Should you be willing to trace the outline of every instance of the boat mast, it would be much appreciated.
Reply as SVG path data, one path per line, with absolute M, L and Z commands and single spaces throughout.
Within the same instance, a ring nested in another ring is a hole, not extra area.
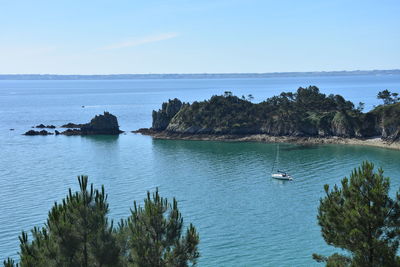
M 277 151 L 276 160 L 277 172 L 279 168 L 279 154 L 280 148 L 279 150 L 280 146 L 279 148 L 279 142 L 277 145 Z
M 279 142 L 277 145 L 277 149 L 276 158 L 273 164 L 271 172 L 272 173 L 274 172 L 275 166 L 276 165 L 278 169 L 279 163 Z

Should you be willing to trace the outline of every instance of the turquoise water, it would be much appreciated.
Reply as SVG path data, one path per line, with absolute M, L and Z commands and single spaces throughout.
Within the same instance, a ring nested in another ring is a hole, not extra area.
M 295 178 L 293 182 L 281 182 L 268 178 L 276 153 L 276 144 L 153 140 L 149 137 L 129 133 L 114 137 L 41 136 L 31 137 L 19 135 L 38 123 L 61 125 L 67 122 L 86 122 L 94 115 L 107 110 L 118 116 L 122 130 L 131 130 L 151 125 L 151 110 L 159 107 L 162 101 L 176 97 L 186 101 L 201 100 L 230 89 L 237 95 L 252 94 L 260 101 L 284 90 L 293 91 L 299 86 L 318 85 L 324 93 L 339 93 L 356 102 L 365 102 L 369 108 L 379 103 L 375 98 L 377 91 L 387 89 L 400 91 L 400 76 L 364 76 L 360 77 L 307 77 L 264 79 L 87 81 L 0 81 L 0 259 L 10 256 L 16 257 L 19 243 L 18 236 L 21 230 L 42 225 L 52 204 L 64 197 L 68 187 L 77 188 L 76 175 L 87 174 L 95 186 L 105 185 L 111 208 L 110 216 L 116 220 L 128 216 L 134 200 L 142 201 L 147 190 L 154 190 L 157 186 L 164 197 L 177 197 L 185 222 L 192 222 L 198 229 L 201 238 L 199 266 L 320 266 L 311 259 L 311 253 L 330 253 L 335 250 L 325 244 L 316 221 L 316 215 L 319 198 L 323 195 L 323 185 L 337 183 L 364 160 L 370 160 L 383 167 L 386 175 L 392 178 L 392 195 L 400 185 L 400 151 L 354 146 L 331 145 L 311 146 L 280 145 L 280 161 L 283 168 L 288 169 Z

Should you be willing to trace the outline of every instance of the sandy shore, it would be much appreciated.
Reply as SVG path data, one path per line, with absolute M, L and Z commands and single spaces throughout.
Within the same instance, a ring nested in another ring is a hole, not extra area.
M 132 132 L 150 136 L 156 139 L 183 140 L 192 140 L 215 141 L 244 142 L 255 142 L 278 143 L 291 143 L 305 145 L 330 144 L 341 144 L 356 145 L 380 147 L 400 150 L 400 142 L 393 142 L 385 141 L 378 137 L 362 139 L 354 138 L 330 137 L 303 137 L 281 136 L 272 136 L 264 134 L 236 135 L 222 135 L 200 134 L 183 134 L 164 132 L 158 132 L 147 129 L 141 129 Z

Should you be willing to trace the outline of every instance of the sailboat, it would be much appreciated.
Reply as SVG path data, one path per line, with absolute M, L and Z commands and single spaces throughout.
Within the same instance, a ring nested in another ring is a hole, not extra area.
M 278 170 L 274 172 L 275 167 L 275 163 L 278 168 L 279 163 L 279 143 L 277 146 L 277 156 L 272 168 L 271 173 L 271 177 L 275 179 L 282 180 L 293 180 L 292 176 L 290 175 L 285 171 L 284 171 L 277 169 Z

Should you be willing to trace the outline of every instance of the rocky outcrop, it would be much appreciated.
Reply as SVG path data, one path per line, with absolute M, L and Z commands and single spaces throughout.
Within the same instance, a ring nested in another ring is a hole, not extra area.
M 60 134 L 68 136 L 78 135 L 82 135 L 82 133 L 80 129 L 68 129 L 64 131 L 57 134 L 58 135 Z
M 369 115 L 365 120 L 365 124 L 368 125 L 368 133 L 379 135 L 385 140 L 391 142 L 400 140 L 400 103 L 395 103 L 397 104 L 385 105 L 379 106 L 370 112 L 365 115 Z
M 67 128 L 71 128 L 59 133 L 68 136 L 75 135 L 117 135 L 123 132 L 119 128 L 117 117 L 108 112 L 104 112 L 104 114 L 100 115 L 96 115 L 90 122 L 85 124 L 81 124 L 69 123 L 61 126 Z
M 80 128 L 86 125 L 87 124 L 76 124 L 71 122 L 66 124 L 65 124 L 60 127 L 62 128 Z
M 171 120 L 179 111 L 182 108 L 183 104 L 181 101 L 176 98 L 163 103 L 161 109 L 157 111 L 153 110 L 152 115 L 153 121 L 152 125 L 152 129 L 160 131 L 165 130 L 169 124 Z
M 382 132 L 382 138 L 388 141 L 394 141 L 399 140 L 400 134 L 400 127 L 396 126 L 390 126 L 386 127 L 383 127 Z
M 81 131 L 82 135 L 116 135 L 121 133 L 123 132 L 119 130 L 119 127 L 117 117 L 108 112 L 104 112 L 104 114 L 102 115 L 97 115 L 87 124 L 81 127 Z
M 355 134 L 354 128 L 354 124 L 353 126 L 351 120 L 348 115 L 342 112 L 337 112 L 333 118 L 331 124 L 331 133 L 333 136 L 346 137 L 354 137 L 354 132 Z
M 372 112 L 367 113 L 363 114 L 360 119 L 360 136 L 367 137 L 372 137 L 379 136 L 382 134 L 382 130 L 380 126 L 380 120 L 373 110 Z
M 395 141 L 400 139 L 400 123 L 395 123 L 394 121 L 396 118 L 391 116 L 393 114 L 383 114 L 380 121 L 379 120 L 379 125 L 381 129 L 381 134 L 382 138 L 388 141 Z M 397 114 L 397 119 L 398 121 L 400 118 L 400 114 Z M 394 113 L 393 116 L 395 116 Z
M 65 135 L 69 136 L 76 135 L 117 135 L 124 132 L 119 129 L 117 117 L 108 112 L 104 112 L 104 114 L 100 115 L 96 115 L 90 122 L 85 124 L 81 124 L 69 123 L 62 126 L 64 128 L 70 128 L 62 132 L 55 130 L 55 133 L 48 132 L 45 130 L 39 131 L 31 130 L 25 133 L 25 135 L 54 135 L 52 134 L 59 135 Z M 37 128 L 54 128 L 40 124 Z
M 40 124 L 31 128 L 45 128 L 54 129 L 57 127 L 53 125 L 48 125 Z
M 186 140 L 209 141 L 243 142 L 256 142 L 279 143 L 291 143 L 301 145 L 333 144 L 352 145 L 358 145 L 378 147 L 394 149 L 400 150 L 400 142 L 390 142 L 383 140 L 380 138 L 354 138 L 332 137 L 306 137 L 284 136 L 274 136 L 263 134 L 237 135 L 224 135 L 202 134 L 182 134 L 163 131 L 159 132 L 148 129 L 140 129 L 134 132 L 150 136 L 156 139 L 177 140 Z
M 31 136 L 41 135 L 44 136 L 48 135 L 52 135 L 54 134 L 45 130 L 38 131 L 32 130 L 30 130 L 25 133 L 24 134 L 24 135 Z

